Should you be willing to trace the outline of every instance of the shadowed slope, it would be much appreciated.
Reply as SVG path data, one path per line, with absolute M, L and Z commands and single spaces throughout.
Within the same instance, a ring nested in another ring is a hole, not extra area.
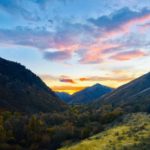
M 37 112 L 41 111 L 43 112 L 56 111 L 54 110 L 59 111 L 64 110 L 66 106 L 65 105 L 61 100 L 59 100 L 53 91 L 47 87 L 41 79 L 23 66 L 17 63 L 16 63 L 0 58 L 0 108 L 2 109 L 6 109 L 15 111 L 32 112 Z
M 111 92 L 112 90 L 113 89 L 100 84 L 96 84 L 92 86 L 84 89 L 85 90 L 82 90 L 72 95 L 71 98 L 70 104 L 86 104 L 91 102 L 105 94 Z
M 107 104 L 111 104 L 114 106 L 120 106 L 124 108 L 126 108 L 126 110 L 139 111 L 150 111 L 150 73 L 148 73 L 132 81 L 131 82 L 120 87 L 110 93 L 106 95 L 101 97 L 101 98 L 96 101 L 94 105 L 98 108 L 99 107 L 102 105 Z

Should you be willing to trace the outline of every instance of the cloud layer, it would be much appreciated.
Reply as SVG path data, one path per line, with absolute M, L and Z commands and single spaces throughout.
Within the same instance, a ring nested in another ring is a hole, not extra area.
M 118 39 L 122 39 L 123 38 L 131 33 L 135 33 L 135 37 L 137 32 L 141 28 L 148 28 L 150 19 L 150 9 L 146 8 L 139 10 L 132 10 L 126 7 L 115 11 L 115 12 L 95 18 L 89 18 L 83 22 L 77 23 L 70 20 L 67 21 L 61 20 L 60 23 L 53 24 L 53 19 L 51 22 L 52 26 L 51 30 L 48 25 L 44 26 L 35 26 L 31 28 L 30 26 L 19 26 L 15 28 L 8 29 L 0 28 L 0 44 L 11 45 L 20 45 L 29 47 L 33 47 L 39 50 L 43 53 L 45 59 L 50 61 L 63 62 L 67 62 L 72 60 L 72 57 L 75 53 L 78 57 L 77 62 L 83 64 L 98 64 L 104 62 L 110 58 L 115 59 L 119 61 L 135 59 L 133 58 L 138 57 L 144 57 L 144 54 L 147 49 L 144 50 L 143 47 L 139 45 L 138 49 L 143 49 L 143 53 L 136 51 L 138 42 L 133 44 L 135 45 L 130 45 L 121 41 L 117 43 Z M 0 8 L 10 13 L 12 12 L 17 14 L 18 12 L 22 12 L 23 17 L 27 16 L 31 17 L 32 20 L 37 21 L 35 16 L 30 14 L 34 14 L 33 12 L 31 13 L 23 7 L 19 7 L 20 1 L 13 2 L 9 0 L 0 2 Z M 42 1 L 44 2 L 36 1 L 31 1 L 43 7 L 50 1 Z M 144 36 L 142 32 L 140 37 Z M 133 40 L 134 42 L 134 37 L 129 41 Z

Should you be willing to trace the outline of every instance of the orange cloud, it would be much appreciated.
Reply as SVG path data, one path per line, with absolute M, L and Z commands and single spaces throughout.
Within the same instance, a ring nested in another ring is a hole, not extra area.
M 134 79 L 134 77 L 122 76 L 116 76 L 118 77 L 112 76 L 114 77 L 106 76 L 107 77 L 99 76 L 91 76 L 93 77 L 81 78 L 78 80 L 83 81 L 112 81 L 121 82 L 119 81 L 124 82 L 129 81 Z
M 85 77 L 78 79 L 81 81 L 87 81 L 89 79 L 87 78 L 83 78 Z

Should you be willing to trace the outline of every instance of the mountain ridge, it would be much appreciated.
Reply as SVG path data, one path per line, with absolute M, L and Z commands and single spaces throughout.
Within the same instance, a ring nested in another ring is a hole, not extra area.
M 69 103 L 71 96 L 71 95 L 65 92 L 55 92 L 58 97 L 62 100 L 67 103 Z
M 100 107 L 101 105 L 108 104 L 112 104 L 113 106 L 130 107 L 129 104 L 133 104 L 139 108 L 141 103 L 141 108 L 142 110 L 142 106 L 144 111 L 147 107 L 148 110 L 150 106 L 149 101 L 150 103 L 150 72 L 147 73 L 137 78 L 126 84 L 121 86 L 113 91 L 107 94 L 96 100 L 94 105 L 97 107 Z M 144 110 L 144 106 L 143 102 L 144 103 L 148 104 Z M 130 108 L 126 109 L 129 110 L 130 110 Z
M 0 58 L 0 104 L 0 108 L 4 108 L 15 111 L 32 112 L 37 112 L 41 111 L 45 112 L 61 110 L 65 109 L 65 103 L 60 100 L 59 99 L 51 89 L 47 87 L 43 81 L 36 75 L 24 66 L 18 63 Z
M 113 89 L 111 88 L 98 83 L 97 83 L 92 86 L 86 88 L 80 91 L 75 93 L 72 95 L 71 96 L 70 104 L 85 104 L 89 103 L 93 101 L 97 98 L 101 97 L 101 96 L 106 94 L 107 93 L 111 92 Z

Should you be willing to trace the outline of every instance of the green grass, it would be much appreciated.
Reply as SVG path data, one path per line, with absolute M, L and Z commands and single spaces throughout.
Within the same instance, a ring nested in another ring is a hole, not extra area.
M 126 116 L 123 120 L 122 122 L 107 130 L 101 133 L 80 142 L 80 143 L 72 145 L 73 146 L 67 146 L 59 150 L 149 150 L 150 148 L 150 115 L 139 113 L 138 114 L 134 114 Z

